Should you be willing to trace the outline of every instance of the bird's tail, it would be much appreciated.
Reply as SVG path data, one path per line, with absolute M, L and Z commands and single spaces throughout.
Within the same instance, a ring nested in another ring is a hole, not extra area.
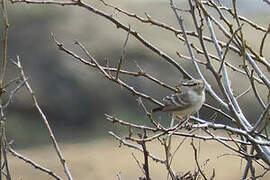
M 152 109 L 153 114 L 155 112 L 162 111 L 163 109 L 163 107 L 157 107 L 159 108 Z

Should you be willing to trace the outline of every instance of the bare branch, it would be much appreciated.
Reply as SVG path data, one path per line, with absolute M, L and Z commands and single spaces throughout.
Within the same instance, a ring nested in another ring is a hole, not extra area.
M 229 46 L 231 42 L 232 42 L 234 37 L 238 31 L 243 27 L 241 25 L 232 35 L 228 42 L 227 41 L 225 52 L 224 50 L 223 58 L 222 58 L 220 67 L 218 71 L 219 75 L 220 74 L 224 64 L 226 55 L 229 49 Z
M 163 106 L 163 104 L 158 101 L 150 96 L 137 91 L 135 89 L 119 79 L 119 78 L 117 79 L 106 72 L 106 69 L 98 63 L 96 59 L 84 48 L 84 46 L 77 41 L 76 44 L 78 44 L 83 50 L 87 55 L 89 59 L 93 62 L 95 66 L 107 79 L 112 81 L 120 85 L 128 90 L 134 95 L 141 97 L 150 101 L 160 106 Z M 69 54 L 73 54 L 73 53 L 69 51 L 65 51 L 67 50 L 63 48 L 63 44 L 59 43 L 53 35 L 52 36 L 55 42 L 60 50 L 63 50 Z M 83 63 L 88 64 L 90 63 L 83 61 Z M 83 59 L 78 58 L 81 60 Z
M 267 31 L 266 31 L 262 39 L 259 52 L 260 52 L 260 56 L 263 57 L 263 49 L 265 40 L 267 36 L 270 32 L 270 23 Z
M 21 87 L 23 87 L 26 83 L 28 78 L 26 78 L 26 79 L 20 82 L 16 87 L 16 88 L 13 89 L 10 93 L 9 99 L 8 100 L 2 108 L 4 109 L 8 107 L 8 106 L 12 101 L 15 95 Z
M 268 114 L 270 107 L 270 101 L 267 106 L 265 108 L 256 122 L 256 123 L 251 131 L 251 133 L 257 130 L 259 131 L 259 134 L 262 130 L 264 125 L 265 127 L 266 123 L 267 118 L 266 118 Z M 260 125 L 261 129 L 258 129 Z
M 130 31 L 128 31 L 125 42 L 124 43 L 122 50 L 122 52 L 119 62 L 116 73 L 115 79 L 117 80 L 119 76 L 119 72 L 121 68 L 121 66 L 123 62 L 126 52 L 126 48 L 129 37 Z M 130 25 L 129 28 L 130 30 Z
M 27 88 L 32 97 L 32 99 L 34 103 L 35 108 L 37 109 L 42 118 L 43 122 L 44 122 L 49 133 L 55 149 L 57 153 L 59 159 L 64 169 L 65 173 L 69 180 L 71 180 L 73 179 L 71 175 L 65 160 L 62 154 L 58 144 L 50 126 L 46 116 L 45 115 L 39 105 L 37 101 L 37 99 L 31 87 L 27 81 L 27 77 L 26 79 L 23 69 L 23 68 L 21 65 L 20 59 L 18 55 L 17 57 L 17 61 L 15 63 L 20 71 L 23 81 L 25 81 L 26 88 Z
M 206 176 L 205 175 L 201 169 L 201 168 L 198 161 L 198 153 L 193 141 L 193 139 L 191 139 L 191 143 L 190 143 L 194 151 L 194 157 L 196 164 L 197 167 L 200 173 L 205 180 L 207 180 Z
M 172 179 L 173 180 L 177 180 L 176 175 L 172 168 L 171 167 L 170 160 L 171 154 L 170 150 L 171 146 L 170 147 L 170 142 L 167 143 L 166 139 L 164 137 L 161 142 L 162 146 L 163 145 L 165 153 L 165 164 L 168 171 L 168 173 Z
M 144 170 L 141 166 L 140 162 L 139 161 L 134 154 L 133 152 L 132 155 L 135 161 L 139 168 L 142 172 L 144 175 Z
M 4 24 L 4 28 L 3 43 L 3 58 L 1 70 L 1 71 L 0 88 L 2 89 L 4 79 L 6 74 L 7 58 L 7 42 L 9 26 L 7 10 L 6 4 L 6 0 L 2 0 L 1 5 L 3 9 Z
M 138 143 L 142 146 L 144 158 L 144 162 L 143 167 L 146 178 L 146 180 L 150 180 L 151 178 L 150 179 L 149 166 L 148 159 L 149 153 L 146 148 L 145 140 L 144 142 L 142 139 L 142 141 Z M 143 139 L 147 137 L 146 135 L 146 130 L 145 133 L 144 131 L 145 135 L 143 135 L 143 136 L 139 134 L 139 137 Z
M 143 149 L 137 146 L 130 143 L 129 143 L 115 134 L 115 133 L 111 131 L 107 132 L 122 143 L 120 144 L 122 144 L 130 148 L 137 150 L 141 152 L 143 152 Z M 153 161 L 157 162 L 164 163 L 165 161 L 159 158 L 154 156 L 150 153 L 149 152 L 149 156 Z
M 70 0 L 71 1 L 49 1 L 43 0 L 45 1 L 41 0 L 40 1 L 26 0 L 10 0 L 11 3 L 21 3 L 34 4 L 38 4 L 53 5 L 69 6 L 73 6 L 78 4 L 78 2 Z
M 169 1 L 173 12 L 178 22 L 179 30 L 152 17 L 147 13 L 142 17 L 101 0 L 103 7 L 115 11 L 126 18 L 144 25 L 148 24 L 175 35 L 175 39 L 187 46 L 188 55 L 184 55 L 182 51 L 175 52 L 179 58 L 192 62 L 193 66 L 200 78 L 206 82 L 206 91 L 213 97 L 215 105 L 203 104 L 210 111 L 208 119 L 191 116 L 188 123 L 189 127 L 185 124 L 188 120 L 175 123 L 173 115 L 171 121 L 171 126 L 166 125 L 170 122 L 161 121 L 162 125 L 152 115 L 148 108 L 148 103 L 163 106 L 165 105 L 153 97 L 151 92 L 144 94 L 144 89 L 138 91 L 136 85 L 132 85 L 123 78 L 131 76 L 136 79 L 142 77 L 174 93 L 180 93 L 180 90 L 154 77 L 136 63 L 135 69 L 130 70 L 123 67 L 126 53 L 127 44 L 130 37 L 138 41 L 146 48 L 168 63 L 187 79 L 193 78 L 181 65 L 181 61 L 176 60 L 143 37 L 134 27 L 126 24 L 118 17 L 110 14 L 80 0 L 59 1 L 55 0 L 50 1 L 46 0 L 9 0 L 13 3 L 22 3 L 78 7 L 103 18 L 120 29 L 127 33 L 125 41 L 121 49 L 122 50 L 118 64 L 114 67 L 110 67 L 109 64 L 101 65 L 99 60 L 78 41 L 74 42 L 87 57 L 85 58 L 66 48 L 52 33 L 52 38 L 59 50 L 72 57 L 76 61 L 96 70 L 108 80 L 127 90 L 135 98 L 147 117 L 151 125 L 138 124 L 105 114 L 105 118 L 112 123 L 117 124 L 127 129 L 127 135 L 119 136 L 112 131 L 108 132 L 123 145 L 141 152 L 144 158 L 143 168 L 135 157 L 136 162 L 146 176 L 142 178 L 150 180 L 150 168 L 149 158 L 166 166 L 167 179 L 178 180 L 180 177 L 171 165 L 175 154 L 186 138 L 192 138 L 191 145 L 194 151 L 195 161 L 197 168 L 193 173 L 185 173 L 181 178 L 192 177 L 194 179 L 207 179 L 207 175 L 203 172 L 208 160 L 202 165 L 199 164 L 198 151 L 194 144 L 194 139 L 209 141 L 215 141 L 233 152 L 235 156 L 246 159 L 248 163 L 243 173 L 243 180 L 250 173 L 252 179 L 256 178 L 254 162 L 266 171 L 256 177 L 262 177 L 269 171 L 270 157 L 270 142 L 266 128 L 270 120 L 270 105 L 269 96 L 267 106 L 263 100 L 267 97 L 257 91 L 257 83 L 270 92 L 270 81 L 265 67 L 269 72 L 270 64 L 263 55 L 263 50 L 270 27 L 267 29 L 239 15 L 238 7 L 236 5 L 236 0 L 232 0 L 233 8 L 224 7 L 221 1 L 212 1 L 188 0 L 189 10 L 185 10 L 176 7 L 174 0 Z M 8 102 L 1 109 L 1 114 L 4 118 L 3 108 L 8 106 L 17 90 L 25 84 L 32 96 L 35 106 L 38 110 L 48 130 L 67 177 L 72 178 L 47 120 L 40 108 L 22 69 L 19 58 L 15 63 L 20 70 L 21 74 L 20 84 L 11 92 Z M 252 88 L 253 94 L 262 108 L 260 115 L 254 126 L 239 102 L 239 98 L 247 94 Z M 247 37 L 243 28 L 243 24 L 247 24 L 263 35 L 260 46 L 259 52 L 249 45 L 246 40 Z M 232 84 L 231 70 L 243 75 L 249 88 L 237 96 L 234 91 L 235 87 Z M 164 149 L 164 160 L 153 155 L 150 148 L 145 148 L 149 141 L 159 141 Z M 172 149 L 172 137 L 183 139 L 173 153 Z M 208 82 L 210 82 L 209 73 L 214 79 L 219 89 L 214 90 Z M 230 54 L 239 56 L 244 61 L 231 61 L 227 60 Z M 191 21 L 187 19 L 193 25 L 184 27 L 184 13 L 190 17 Z M 226 133 L 220 137 L 214 134 L 215 130 L 221 130 Z M 218 124 L 215 120 L 221 116 L 223 122 Z M 215 169 L 209 176 L 212 180 L 215 176 Z M 1 83 L 1 93 L 6 91 Z M 8 177 L 8 164 L 6 164 L 6 173 Z M 145 135 L 134 134 L 138 131 Z M 186 31 L 186 27 L 194 29 Z M 7 82 L 7 86 L 15 81 Z M 121 179 L 120 172 L 116 176 Z M 198 129 L 203 132 L 198 134 Z M 214 51 L 211 47 L 215 47 Z
M 7 150 L 14 156 L 20 159 L 34 167 L 34 168 L 46 173 L 55 179 L 59 180 L 63 180 L 61 178 L 52 171 L 46 168 L 45 168 L 38 164 L 26 157 L 18 153 L 9 146 L 6 147 L 8 147 Z
M 170 3 L 171 7 L 174 12 L 179 24 L 182 31 L 183 31 L 183 35 L 188 48 L 191 59 L 195 59 L 195 56 L 193 50 L 192 52 L 191 44 L 188 40 L 186 32 L 183 24 L 183 20 L 179 13 L 176 11 L 176 7 L 174 1 L 172 0 L 170 0 Z M 210 94 L 215 99 L 223 106 L 227 108 L 228 108 L 228 105 L 222 100 L 219 97 L 213 90 L 208 83 L 206 83 L 206 88 Z M 207 82 L 206 80 L 202 74 L 196 61 L 193 61 L 194 64 L 197 71 L 202 79 L 206 82 Z M 209 66 L 209 62 L 208 60 L 208 65 L 206 66 L 211 67 Z
M 202 3 L 209 6 L 214 8 L 219 11 L 220 14 L 222 14 L 220 10 L 224 10 L 229 13 L 234 17 L 237 16 L 234 13 L 232 9 L 224 6 L 220 6 L 214 5 L 213 1 L 210 2 L 210 3 L 206 1 L 202 1 Z M 263 32 L 266 32 L 267 30 L 266 28 L 262 27 L 242 16 L 238 15 L 237 15 L 239 19 L 240 20 L 247 23 L 251 26 L 255 28 L 257 30 L 259 30 Z M 229 25 L 230 27 L 230 25 L 227 20 L 228 27 Z M 224 18 L 220 18 L 223 20 L 224 20 Z M 222 16 L 224 17 L 223 14 Z

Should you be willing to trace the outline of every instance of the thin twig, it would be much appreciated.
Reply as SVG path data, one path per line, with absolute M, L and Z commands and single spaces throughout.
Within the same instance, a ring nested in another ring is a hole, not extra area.
M 119 76 L 119 72 L 121 68 L 121 66 L 125 57 L 126 52 L 126 48 L 130 33 L 130 31 L 128 31 L 124 44 L 122 50 L 122 52 L 118 65 L 115 78 L 117 80 Z M 130 30 L 130 25 L 129 28 Z
M 45 115 L 39 105 L 37 101 L 37 99 L 30 85 L 27 81 L 27 79 L 25 76 L 22 65 L 21 64 L 19 56 L 17 56 L 17 61 L 15 62 L 14 63 L 20 71 L 23 81 L 25 81 L 26 88 L 27 88 L 32 97 L 33 102 L 35 107 L 41 116 L 44 123 L 50 135 L 52 142 L 57 153 L 59 159 L 64 169 L 64 171 L 68 179 L 71 180 L 73 179 L 70 172 L 66 162 L 63 156 L 58 144 L 51 128 L 46 116 Z
M 121 180 L 122 179 L 120 174 L 121 174 L 120 170 L 117 174 L 117 176 L 118 180 Z
M 108 6 L 118 11 L 119 12 L 124 14 L 128 16 L 136 19 L 142 23 L 146 23 L 168 30 L 172 32 L 182 41 L 186 42 L 185 38 L 183 38 L 179 35 L 186 33 L 186 35 L 190 36 L 199 37 L 197 36 L 199 35 L 194 32 L 190 32 L 188 31 L 184 32 L 174 28 L 162 22 L 155 20 L 146 13 L 145 14 L 147 18 L 143 18 L 134 13 L 130 13 L 113 5 L 109 4 L 102 0 L 99 0 L 106 6 Z M 229 45 L 229 48 L 235 52 L 239 53 L 239 52 L 236 47 Z M 211 42 L 213 42 L 211 38 L 204 36 L 203 35 L 203 40 Z M 220 15 L 221 15 L 221 19 L 226 19 L 220 11 L 218 7 L 214 7 L 218 10 Z M 223 42 L 219 41 L 217 42 L 223 47 L 227 45 Z M 228 24 L 228 27 L 230 27 L 233 25 L 229 24 L 228 20 L 225 20 L 226 24 Z M 179 8 L 175 7 L 174 8 L 175 10 L 179 10 Z M 210 2 L 214 4 L 211 0 Z M 241 20 L 241 17 L 240 18 Z
M 7 179 L 11 179 L 9 172 L 8 162 L 4 162 L 7 161 L 5 145 L 3 144 L 5 137 L 5 124 L 4 120 L 5 120 L 4 108 L 2 107 L 3 105 L 3 97 L 2 95 L 4 91 L 3 86 L 6 74 L 7 60 L 7 43 L 9 26 L 8 19 L 8 14 L 6 4 L 6 0 L 2 0 L 1 3 L 2 10 L 2 14 L 4 19 L 4 26 L 3 41 L 3 45 L 1 50 L 3 50 L 2 55 L 3 56 L 1 69 L 0 86 L 0 131 L 0 142 L 1 140 L 0 147 L 0 165 L 4 164 L 2 165 L 5 167 L 1 167 L 0 172 L 0 180 L 2 180 L 2 175 L 6 175 Z M 5 168 L 7 169 L 7 173 L 6 174 L 1 170 Z M 2 155 L 3 153 L 3 157 Z
M 21 87 L 23 87 L 26 83 L 28 79 L 27 77 L 26 79 L 20 82 L 10 93 L 8 101 L 4 104 L 2 108 L 4 109 L 8 107 L 8 105 L 12 102 L 15 95 Z
M 239 73 L 243 75 L 246 75 L 245 71 L 242 70 L 231 64 L 226 61 L 224 61 L 225 65 L 232 70 Z M 191 44 L 191 46 L 196 52 L 196 53 L 200 54 L 204 54 L 203 50 L 202 50 L 198 48 L 193 44 Z M 219 58 L 214 55 L 209 53 L 209 57 L 213 59 L 214 60 L 219 62 Z M 257 80 L 255 81 L 261 84 L 264 84 L 262 80 L 254 76 L 254 80 Z
M 125 70 L 119 70 L 119 73 L 132 76 L 137 77 L 141 76 L 146 78 L 154 82 L 163 87 L 167 88 L 172 91 L 175 92 L 177 92 L 177 89 L 165 83 L 160 81 L 147 73 L 141 69 L 137 72 L 133 72 Z M 75 58 L 75 59 L 88 66 L 90 66 L 96 68 L 98 67 L 92 62 L 90 62 L 84 59 L 73 52 L 65 48 L 64 45 L 56 40 L 53 34 L 51 34 L 53 39 L 55 43 L 58 47 L 59 49 L 60 50 Z M 102 66 L 100 65 L 105 71 L 108 71 L 109 76 L 110 74 L 110 72 L 115 72 L 118 70 L 115 68 Z
M 170 0 L 170 4 L 173 11 L 178 21 L 178 23 L 180 27 L 183 32 L 183 34 L 186 44 L 188 48 L 188 49 L 191 59 L 195 59 L 195 56 L 193 51 L 192 50 L 192 44 L 188 41 L 187 34 L 184 27 L 183 22 L 183 20 L 180 14 L 177 12 L 175 4 L 173 0 Z M 208 83 L 206 83 L 206 89 L 210 94 L 215 99 L 223 106 L 227 108 L 228 108 L 228 106 L 214 91 L 210 86 Z M 203 75 L 201 72 L 199 67 L 196 61 L 193 61 L 193 62 L 198 73 L 202 79 L 206 82 L 207 82 Z M 200 36 L 199 32 L 198 35 L 199 36 Z M 209 64 L 208 65 L 209 67 Z
M 54 5 L 69 6 L 73 6 L 78 4 L 78 2 L 76 1 L 70 0 L 72 1 L 49 1 L 43 0 L 45 1 L 41 0 L 39 1 L 29 0 L 8 0 L 12 3 L 20 3 L 35 4 L 39 4 Z
M 265 104 L 261 97 L 260 96 L 257 90 L 254 80 L 254 71 L 252 68 L 251 72 L 250 77 L 248 76 L 250 80 L 251 85 L 255 96 L 256 98 L 259 102 L 259 103 L 263 109 L 265 108 Z
M 17 77 L 17 78 L 11 80 L 7 82 L 7 83 L 3 85 L 2 90 L 3 90 L 9 86 L 13 83 L 15 83 L 20 82 L 18 81 L 22 78 L 21 77 Z
M 265 40 L 267 36 L 270 32 L 270 23 L 267 31 L 266 31 L 262 39 L 260 46 L 260 51 L 259 49 L 260 55 L 262 58 L 263 56 L 263 49 Z
M 171 169 L 170 160 L 171 155 L 170 148 L 171 148 L 169 143 L 166 139 L 167 138 L 163 138 L 163 140 L 161 142 L 162 146 L 163 145 L 165 153 L 165 165 L 171 178 L 173 179 L 171 180 L 177 180 L 176 175 L 172 168 Z M 168 142 L 168 144 L 166 143 Z
M 259 117 L 251 131 L 250 131 L 251 133 L 257 130 L 259 131 L 259 133 L 263 130 L 263 126 L 267 123 L 265 122 L 267 118 L 266 118 L 268 114 L 270 107 L 270 101 L 263 111 Z M 260 125 L 261 129 L 258 129 Z
M 248 45 L 248 44 L 245 40 L 244 43 L 244 47 L 248 49 L 251 53 L 247 53 L 245 50 L 245 52 L 249 58 L 252 58 L 252 60 L 256 60 L 256 62 L 258 62 L 262 64 L 266 67 L 269 72 L 270 70 L 270 64 L 265 58 L 265 57 L 260 56 L 257 52 L 256 53 L 250 45 Z
M 171 156 L 170 163 L 171 166 L 174 157 L 179 149 L 187 139 L 187 137 L 185 137 L 181 140 L 183 141 L 180 141 L 180 142 L 174 151 Z M 188 133 L 191 133 L 195 131 L 196 130 L 192 130 Z
M 119 78 L 117 79 L 108 73 L 106 72 L 106 68 L 105 68 L 99 64 L 97 60 L 90 54 L 80 42 L 76 41 L 75 43 L 84 51 L 90 60 L 91 61 L 92 61 L 97 69 L 108 79 L 120 85 L 120 86 L 125 88 L 131 92 L 132 92 L 132 94 L 143 98 L 148 100 L 160 106 L 163 106 L 163 104 L 157 100 L 150 96 L 135 90 L 134 87 L 130 86 L 124 82 L 119 79 Z M 60 50 L 66 50 L 63 48 L 63 44 L 57 41 L 53 34 L 52 33 L 52 37 L 54 41 L 57 45 Z
M 7 42 L 9 26 L 7 10 L 6 4 L 6 0 L 2 0 L 1 4 L 3 11 L 4 23 L 4 27 L 3 44 L 3 58 L 1 72 L 0 87 L 2 90 L 3 83 L 6 73 L 7 57 Z
M 233 16 L 231 17 L 235 17 L 236 16 L 231 8 L 230 8 L 223 6 L 218 6 L 220 7 L 213 5 L 215 4 L 211 2 L 210 4 L 208 1 L 202 1 L 202 3 L 209 6 L 214 8 L 218 10 L 223 10 L 227 12 Z M 239 19 L 240 20 L 247 23 L 248 24 L 252 27 L 263 32 L 266 32 L 267 30 L 266 28 L 262 27 L 242 16 L 238 15 L 237 15 Z M 228 26 L 230 26 L 229 24 Z
M 245 159 L 247 160 L 247 163 L 243 174 L 242 179 L 246 179 L 246 178 L 248 174 L 249 169 L 253 167 L 252 164 L 252 159 L 250 158 Z M 254 152 L 254 148 L 252 145 L 250 152 L 250 154 L 253 154 Z
M 193 59 L 189 57 L 182 55 L 178 52 L 175 53 L 180 57 L 178 58 L 182 58 L 186 60 L 195 61 L 195 62 L 203 65 L 207 65 L 207 63 L 196 59 L 195 58 Z
M 266 61 L 263 60 L 265 59 L 258 57 L 260 56 L 255 57 L 248 53 L 245 54 L 245 55 L 248 61 L 254 69 L 256 73 L 257 73 L 259 77 L 268 88 L 270 88 L 270 82 L 269 80 L 261 70 L 255 62 L 255 60 L 260 59 L 257 61 L 261 63 L 264 65 L 269 69 L 270 68 L 270 64 Z M 227 37 L 231 37 L 229 33 L 226 30 L 220 23 L 211 16 L 210 17 L 208 13 L 208 15 L 215 24 L 216 22 L 216 24 Z M 241 41 L 237 38 L 235 38 L 235 42 L 239 48 L 240 50 L 239 52 L 242 57 L 243 53 L 242 55 L 242 49 L 244 45 L 242 44 L 241 46 Z M 237 14 L 233 16 L 236 18 L 236 19 L 238 23 L 238 27 L 240 26 L 240 22 L 238 21 L 241 19 Z M 236 6 L 234 3 L 235 9 L 234 7 L 234 11 L 236 11 Z M 203 7 L 201 3 L 198 4 L 202 7 Z M 250 48 L 249 50 L 251 50 Z M 241 31 L 240 32 L 241 34 Z
M 134 154 L 133 152 L 132 155 L 135 161 L 139 168 L 142 172 L 144 174 L 145 174 L 144 170 L 141 166 L 141 165 L 139 161 Z
M 3 164 L 3 166 L 5 167 L 1 168 L 1 172 L 4 168 L 6 169 L 6 173 L 5 175 L 7 180 L 11 180 L 11 176 L 9 166 L 9 162 L 7 156 L 7 147 L 8 145 L 6 137 L 6 131 L 5 124 L 3 123 L 6 123 L 2 121 L 1 132 L 2 139 L 1 146 L 3 147 L 2 152 L 4 161 Z
M 130 148 L 137 150 L 141 152 L 143 152 L 143 149 L 142 148 L 130 143 L 126 141 L 122 138 L 116 135 L 114 132 L 111 131 L 107 132 L 111 135 L 120 142 L 122 142 L 120 143 Z M 149 156 L 153 161 L 158 162 L 163 164 L 165 161 L 157 157 L 156 157 L 150 153 L 149 152 Z
M 250 92 L 251 88 L 250 86 L 249 88 L 240 94 L 236 96 L 236 99 L 238 99 L 243 96 Z
M 233 117 L 224 112 L 220 109 L 208 104 L 204 103 L 203 106 L 204 107 L 212 110 L 225 117 L 229 119 L 233 122 L 235 123 L 236 121 Z
M 142 146 L 144 158 L 144 162 L 143 167 L 146 179 L 147 180 L 151 180 L 149 170 L 149 163 L 148 161 L 149 153 L 146 148 L 146 144 L 145 141 L 142 140 L 139 144 Z M 139 137 L 143 139 L 147 137 L 146 135 L 146 131 L 144 131 L 145 135 L 143 135 L 143 136 L 139 134 Z
M 238 128 L 234 128 L 228 125 L 223 124 L 219 124 L 211 122 L 206 121 L 198 118 L 194 117 L 191 116 L 191 119 L 196 121 L 202 124 L 196 124 L 192 126 L 195 127 L 200 128 L 202 129 L 208 127 L 206 128 L 211 128 L 215 130 L 220 129 L 222 129 L 232 133 L 244 136 L 250 141 L 258 145 L 265 145 L 270 146 L 270 143 L 268 139 L 265 141 L 264 141 L 260 138 L 255 138 L 251 135 L 249 131 L 246 131 Z M 246 142 L 240 141 L 238 141 L 239 143 L 246 144 Z M 230 141 L 228 140 L 223 140 L 219 138 L 218 138 L 219 140 L 224 141 Z M 176 134 L 178 133 L 173 133 Z M 259 136 L 262 137 L 264 136 Z
M 146 114 L 148 118 L 149 120 L 150 118 L 151 123 L 157 128 L 164 128 L 159 124 L 152 118 L 152 114 L 148 111 L 146 107 L 142 101 L 143 100 L 139 97 L 137 101 L 141 107 L 142 107 Z
M 190 80 L 191 76 L 182 68 L 182 66 L 178 63 L 171 57 L 167 54 L 156 47 L 151 43 L 144 39 L 142 35 L 141 35 L 137 32 L 131 28 L 130 28 L 126 25 L 125 25 L 118 20 L 112 16 L 101 11 L 85 3 L 81 2 L 77 4 L 77 5 L 103 17 L 111 22 L 117 26 L 117 28 L 119 28 L 124 30 L 127 32 L 129 31 L 131 35 L 137 39 L 139 41 L 146 47 L 148 48 L 153 52 L 161 57 L 173 66 L 180 72 L 182 73 L 185 78 L 189 78 Z
M 243 27 L 241 25 L 232 35 L 228 42 L 227 42 L 225 51 L 224 52 L 222 61 L 221 59 L 221 64 L 219 69 L 218 72 L 220 74 L 224 64 L 226 55 L 229 49 L 229 46 L 231 42 L 232 42 L 234 37 L 238 31 Z
M 205 175 L 201 169 L 201 168 L 198 161 L 198 153 L 196 148 L 193 142 L 193 139 L 191 139 L 191 143 L 190 143 L 194 151 L 194 157 L 196 165 L 200 173 L 204 179 L 204 180 L 208 180 L 207 179 Z
M 14 150 L 9 146 L 7 146 L 7 150 L 14 156 L 20 159 L 34 167 L 34 168 L 46 173 L 47 174 L 54 178 L 54 179 L 61 180 L 62 180 L 61 178 L 52 171 L 48 169 L 43 167 L 40 165 L 36 163 L 30 159 L 20 154 Z

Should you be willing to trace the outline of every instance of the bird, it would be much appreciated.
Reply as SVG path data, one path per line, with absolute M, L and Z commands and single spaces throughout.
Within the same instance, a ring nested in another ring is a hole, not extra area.
M 153 109 L 152 112 L 170 112 L 177 116 L 178 117 L 184 118 L 199 111 L 205 101 L 205 81 L 201 79 L 193 79 L 183 82 L 178 86 L 181 91 L 167 96 L 162 99 L 164 106 Z

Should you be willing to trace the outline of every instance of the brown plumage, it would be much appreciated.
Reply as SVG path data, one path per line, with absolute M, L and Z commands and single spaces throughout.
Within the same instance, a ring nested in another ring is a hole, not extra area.
M 178 114 L 176 115 L 184 116 L 189 115 L 193 113 L 198 111 L 201 107 L 205 100 L 205 91 L 204 93 L 205 86 L 205 82 L 202 80 L 193 79 L 183 83 L 180 86 L 180 87 L 182 91 L 183 92 L 174 94 L 164 97 L 163 100 L 164 106 L 162 107 L 158 107 L 152 110 L 152 112 L 159 112 L 157 111 L 166 112 L 172 112 Z

